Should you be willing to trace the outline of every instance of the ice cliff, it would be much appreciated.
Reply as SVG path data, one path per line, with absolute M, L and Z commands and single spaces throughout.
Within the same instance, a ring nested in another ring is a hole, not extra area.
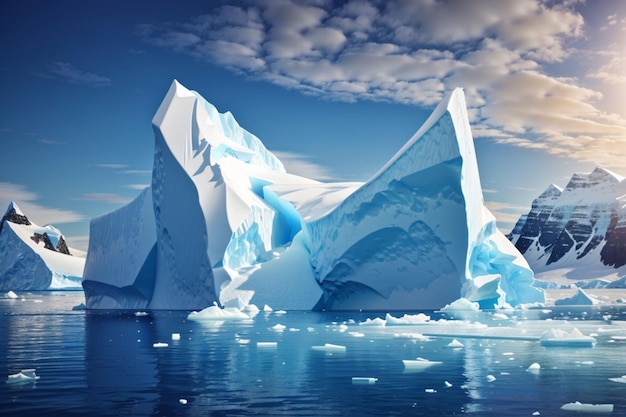
M 549 277 L 550 271 L 557 271 L 571 278 L 579 279 L 623 276 L 626 271 L 626 184 L 624 178 L 606 169 L 598 167 L 589 173 L 574 174 L 564 189 L 552 184 L 539 196 L 533 202 L 529 213 L 521 217 L 508 237 L 525 257 L 535 272 Z
M 155 150 L 152 184 L 131 203 L 114 212 L 92 220 L 89 247 L 83 283 L 88 308 L 200 309 L 216 303 L 227 306 L 243 306 L 251 303 L 283 309 L 438 309 L 462 296 L 485 307 L 543 301 L 543 293 L 532 287 L 533 273 L 515 247 L 496 228 L 495 219 L 484 206 L 479 176 L 463 93 L 459 88 L 443 100 L 423 126 L 372 179 L 365 183 L 324 183 L 287 173 L 279 160 L 253 135 L 239 126 L 231 113 L 219 113 L 214 106 L 175 80 L 153 119 Z
M 51 225 L 42 227 L 32 223 L 15 202 L 11 202 L 0 222 L 0 291 L 15 290 L 22 290 L 81 289 L 81 283 L 85 259 L 85 253 L 68 247 L 62 234 L 58 229 Z

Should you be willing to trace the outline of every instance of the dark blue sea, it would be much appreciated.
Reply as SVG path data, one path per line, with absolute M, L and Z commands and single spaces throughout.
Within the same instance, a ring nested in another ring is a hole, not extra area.
M 72 309 L 85 301 L 81 292 L 55 292 L 47 293 L 20 293 L 18 299 L 0 298 L 0 368 L 4 374 L 0 389 L 0 415 L 23 416 L 492 416 L 595 416 L 599 413 L 562 411 L 562 405 L 573 403 L 614 405 L 611 416 L 626 416 L 626 383 L 618 379 L 626 374 L 626 306 L 564 307 L 477 315 L 466 320 L 438 320 L 447 316 L 424 310 L 431 321 L 412 325 L 361 326 L 365 319 L 384 318 L 386 313 L 287 312 L 283 314 L 261 312 L 252 321 L 198 322 L 186 319 L 189 312 L 163 311 L 137 315 L 133 312 L 90 312 Z M 569 332 L 575 328 L 596 339 L 595 345 L 584 347 L 545 347 L 538 338 L 547 330 L 558 329 Z M 24 369 L 34 369 L 39 379 L 20 382 L 3 382 Z M 419 357 L 436 363 L 422 369 L 406 368 L 402 360 L 415 360 Z M 331 352 L 312 348 L 327 344 L 345 347 Z M 454 339 L 463 346 L 456 349 L 448 346 Z M 540 364 L 538 371 L 527 370 L 534 363 Z M 401 317 L 406 312 L 392 312 L 393 317 Z

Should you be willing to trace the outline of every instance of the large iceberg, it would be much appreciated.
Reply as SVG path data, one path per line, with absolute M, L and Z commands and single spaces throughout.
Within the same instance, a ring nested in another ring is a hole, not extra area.
M 497 230 L 494 216 L 485 208 L 463 91 L 458 88 L 443 100 L 423 126 L 372 179 L 365 183 L 325 183 L 287 173 L 280 160 L 266 149 L 257 137 L 240 127 L 231 113 L 220 113 L 198 94 L 174 81 L 154 118 L 155 150 L 152 184 L 126 207 L 92 220 L 83 285 L 88 308 L 202 309 L 215 303 L 225 306 L 268 305 L 282 309 L 437 309 L 461 297 L 480 303 L 483 308 L 543 301 L 543 292 L 533 287 L 533 273 L 515 247 Z
M 11 202 L 0 222 L 0 291 L 19 290 L 44 290 L 67 289 L 80 290 L 85 260 L 85 253 L 79 250 L 68 247 L 60 230 L 51 225 L 42 226 L 32 223 L 15 202 Z

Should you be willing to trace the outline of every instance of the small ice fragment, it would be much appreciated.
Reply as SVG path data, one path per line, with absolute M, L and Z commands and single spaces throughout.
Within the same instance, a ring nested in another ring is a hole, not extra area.
M 587 365 L 589 366 L 594 365 L 594 361 L 586 360 L 588 361 L 576 361 L 577 364 L 583 365 Z
M 260 348 L 276 348 L 277 346 L 277 342 L 257 342 L 257 347 Z
M 531 414 L 534 416 L 539 416 L 540 414 L 540 412 L 538 411 L 536 411 Z
M 158 343 L 154 343 L 153 346 L 155 348 L 161 348 L 168 347 L 168 344 L 166 343 L 160 342 L 156 342 Z
M 569 333 L 563 330 L 553 328 L 543 333 L 540 339 L 540 344 L 545 347 L 553 346 L 578 347 L 593 347 L 596 341 L 596 339 L 592 337 L 583 335 L 576 327 Z
M 352 384 L 358 385 L 362 385 L 373 384 L 377 382 L 379 378 L 369 377 L 352 377 Z
M 421 341 L 428 341 L 431 339 L 427 336 L 422 335 L 424 334 L 418 333 L 414 333 L 409 332 L 405 333 L 395 333 L 393 338 L 400 339 L 418 340 Z
M 365 336 L 364 333 L 358 332 L 348 332 L 348 334 L 354 337 L 363 337 Z
M 387 325 L 406 325 L 427 324 L 430 320 L 430 316 L 420 313 L 416 315 L 411 315 L 405 314 L 403 317 L 397 318 L 387 313 L 385 317 L 385 321 Z
M 432 361 L 419 357 L 415 360 L 402 360 L 406 371 L 420 371 L 428 368 L 434 365 L 443 364 L 439 361 Z
M 454 340 L 448 344 L 447 347 L 450 348 L 459 349 L 464 347 L 464 345 L 456 339 L 452 339 Z
M 137 317 L 147 316 L 149 313 L 141 311 L 138 311 L 133 314 Z
M 492 382 L 496 380 L 495 376 L 494 376 L 490 374 L 486 376 L 486 378 L 488 382 Z
M 17 299 L 18 297 L 18 295 L 14 292 L 11 290 L 5 294 L 6 299 L 7 298 L 12 299 Z
M 171 335 L 171 339 L 175 341 L 178 340 L 180 340 L 181 336 L 180 333 L 172 333 Z
M 35 381 L 41 378 L 35 374 L 36 369 L 25 369 L 20 372 L 16 374 L 9 375 L 5 383 L 22 383 Z
M 345 332 L 348 328 L 348 326 L 344 324 L 341 324 L 339 327 L 339 331 L 341 332 Z
M 623 376 L 615 378 L 609 378 L 610 381 L 621 383 L 626 383 L 626 375 L 623 375 Z
M 505 356 L 512 356 L 515 354 L 512 352 L 503 352 L 502 355 Z
M 327 343 L 322 346 L 312 346 L 312 349 L 316 351 L 323 351 L 327 353 L 339 353 L 346 352 L 346 347 L 344 346 Z
M 386 320 L 378 317 L 373 319 L 367 318 L 364 322 L 360 322 L 359 325 L 364 326 L 385 326 L 386 324 Z
M 298 332 L 301 330 L 298 328 L 289 328 L 289 332 Z
M 427 393 L 436 393 L 437 391 L 435 389 L 431 388 L 426 388 L 425 391 Z
M 240 338 L 236 340 L 238 344 L 242 344 L 243 345 L 251 343 L 249 339 L 244 339 Z
M 278 310 L 273 313 L 277 315 L 283 315 L 288 313 L 284 310 Z
M 314 332 L 315 332 L 315 328 L 313 327 L 307 327 L 307 331 L 311 333 Z
M 179 398 L 179 403 L 183 405 L 187 404 L 188 400 L 187 402 L 187 399 L 181 398 L 180 400 Z
M 447 381 L 444 381 L 444 384 L 446 388 L 449 388 L 453 386 L 452 384 Z
M 277 332 L 283 332 L 286 328 L 286 326 L 281 324 L 277 324 L 270 328 L 270 330 Z
M 539 373 L 541 367 L 540 364 L 535 362 L 536 363 L 532 363 L 527 369 L 528 372 L 535 373 Z
M 585 412 L 594 413 L 612 413 L 614 408 L 613 404 L 597 404 L 581 403 L 577 401 L 576 402 L 564 404 L 561 408 L 562 410 L 569 411 Z
M 502 313 L 493 313 L 492 318 L 494 320 L 508 320 L 509 318 L 508 316 Z
M 263 311 L 267 313 L 271 312 L 274 310 L 271 307 L 266 304 L 265 304 L 263 308 Z

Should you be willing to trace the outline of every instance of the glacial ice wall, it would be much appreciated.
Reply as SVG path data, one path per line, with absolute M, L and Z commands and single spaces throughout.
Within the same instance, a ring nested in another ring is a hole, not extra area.
M 440 104 L 424 125 L 372 179 L 365 183 L 324 183 L 287 173 L 279 160 L 252 134 L 239 126 L 230 113 L 220 114 L 208 101 L 174 81 L 154 118 L 155 154 L 151 187 L 119 213 L 92 220 L 92 235 L 84 283 L 88 308 L 127 308 L 141 302 L 145 308 L 196 309 L 214 304 L 242 306 L 251 303 L 285 309 L 418 309 L 439 308 L 462 296 L 487 306 L 543 301 L 543 293 L 532 287 L 533 273 L 514 247 L 495 227 L 495 219 L 484 206 L 474 149 L 462 90 L 455 90 Z M 138 232 L 131 219 L 136 219 L 148 229 Z M 138 233 L 143 237 L 134 240 L 125 235 Z M 117 262 L 130 262 L 125 266 L 103 265 Z M 120 270 L 116 278 L 108 278 L 114 270 Z M 123 298 L 132 292 L 132 302 Z M 121 254 L 126 250 L 137 255 Z

